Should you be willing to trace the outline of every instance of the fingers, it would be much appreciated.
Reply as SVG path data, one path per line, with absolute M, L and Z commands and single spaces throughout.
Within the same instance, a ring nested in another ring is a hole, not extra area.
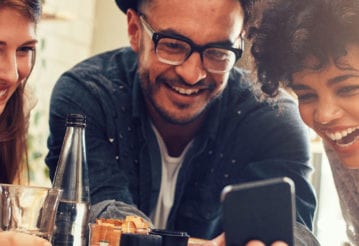
M 203 244 L 199 245 L 202 246 L 218 246 L 215 242 L 211 241 L 207 242 Z
M 201 245 L 202 246 L 225 246 L 225 237 L 223 232 L 222 234 L 221 234 L 212 240 Z
M 212 240 L 207 242 L 203 244 L 200 245 L 202 246 L 225 246 L 225 237 L 224 232 L 217 237 Z M 266 246 L 264 243 L 258 240 L 251 240 L 245 245 L 248 246 Z M 272 243 L 271 246 L 288 246 L 288 244 L 284 242 L 280 241 L 275 241 L 277 242 Z
M 0 232 L 0 245 L 3 246 L 51 246 L 51 243 L 44 239 L 31 235 L 23 233 L 16 232 L 10 231 L 3 231 L 5 232 Z
M 272 246 L 288 246 L 288 244 L 284 242 L 280 241 L 277 241 L 273 243 Z
M 266 245 L 262 242 L 258 240 L 253 240 L 249 241 L 246 245 L 247 246 L 264 246 Z M 284 242 L 281 241 L 277 241 L 273 243 L 272 242 L 271 246 L 287 246 L 289 245 Z
M 264 246 L 266 245 L 262 242 L 258 240 L 253 240 L 249 241 L 246 245 L 247 246 Z
M 209 241 L 205 243 L 199 245 L 201 246 L 220 246 L 213 240 Z

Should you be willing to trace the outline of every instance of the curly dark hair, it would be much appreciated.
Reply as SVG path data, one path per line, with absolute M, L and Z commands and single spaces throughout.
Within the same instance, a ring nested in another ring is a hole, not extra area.
M 252 43 L 251 52 L 253 56 L 257 74 L 258 82 L 260 83 L 262 91 L 271 96 L 276 96 L 281 85 L 290 87 L 292 74 L 309 67 L 305 60 L 310 57 L 314 57 L 318 61 L 312 69 L 319 69 L 325 67 L 332 58 L 338 67 L 338 59 L 346 54 L 346 48 L 348 44 L 359 44 L 359 0 L 265 0 L 258 1 L 254 7 L 255 11 L 259 14 L 255 22 L 252 22 L 247 34 L 249 39 Z

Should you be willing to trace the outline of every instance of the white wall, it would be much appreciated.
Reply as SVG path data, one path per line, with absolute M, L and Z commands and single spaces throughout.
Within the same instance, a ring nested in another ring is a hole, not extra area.
M 34 71 L 29 80 L 28 84 L 32 87 L 37 98 L 38 102 L 35 108 L 32 112 L 29 133 L 29 140 L 30 144 L 29 151 L 31 175 L 31 183 L 35 185 L 42 185 L 49 186 L 50 183 L 46 175 L 47 170 L 44 161 L 47 151 L 46 143 L 48 134 L 48 117 L 50 96 L 53 86 L 61 74 L 82 60 L 94 54 L 127 45 L 128 43 L 126 27 L 126 16 L 118 8 L 114 0 L 47 0 L 43 11 L 48 15 L 55 15 L 56 19 L 44 19 L 39 23 L 37 31 L 39 43 L 37 49 L 37 59 Z
M 93 34 L 93 41 L 91 49 L 91 53 L 95 54 L 112 49 L 128 45 L 127 30 L 127 26 L 126 15 L 120 11 L 116 4 L 114 0 L 97 0 L 96 4 L 95 13 L 94 27 Z
M 37 59 L 34 71 L 30 78 L 28 83 L 34 90 L 35 94 L 38 99 L 38 103 L 32 112 L 29 133 L 30 144 L 29 151 L 30 157 L 31 179 L 32 184 L 41 185 L 51 185 L 45 174 L 46 170 L 44 160 L 47 151 L 46 144 L 48 133 L 48 116 L 50 95 L 54 84 L 60 75 L 76 63 L 90 55 L 93 33 L 93 23 L 95 11 L 95 0 L 46 0 L 44 11 L 50 15 L 55 14 L 60 20 L 43 20 L 39 23 L 37 31 L 39 43 L 37 49 Z M 101 0 L 105 2 L 110 0 Z

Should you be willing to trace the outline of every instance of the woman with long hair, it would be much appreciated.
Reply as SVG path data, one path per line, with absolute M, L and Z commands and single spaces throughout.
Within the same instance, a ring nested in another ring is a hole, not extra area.
M 35 49 L 36 43 L 35 32 L 36 26 L 41 14 L 41 0 L 1 0 L 0 3 L 0 183 L 20 183 L 22 171 L 26 166 L 26 124 L 24 108 L 24 93 L 26 81 L 33 67 L 35 60 Z
M 37 24 L 41 15 L 41 0 L 0 0 L 0 183 L 22 183 L 22 171 L 26 170 L 26 151 L 27 113 L 24 106 L 26 98 L 25 91 L 25 85 L 34 65 L 35 59 L 35 50 L 37 41 L 35 33 Z M 10 245 L 14 246 L 19 245 L 25 246 L 46 245 L 51 245 L 47 240 L 26 234 L 8 231 L 0 233 L 0 245 Z

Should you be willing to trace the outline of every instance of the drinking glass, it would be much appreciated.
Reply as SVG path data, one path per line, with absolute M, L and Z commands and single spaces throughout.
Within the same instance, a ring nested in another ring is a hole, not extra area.
M 20 185 L 0 184 L 0 231 L 15 231 L 30 234 L 44 238 L 50 241 L 52 236 L 56 212 L 58 204 L 62 191 L 61 189 Z

